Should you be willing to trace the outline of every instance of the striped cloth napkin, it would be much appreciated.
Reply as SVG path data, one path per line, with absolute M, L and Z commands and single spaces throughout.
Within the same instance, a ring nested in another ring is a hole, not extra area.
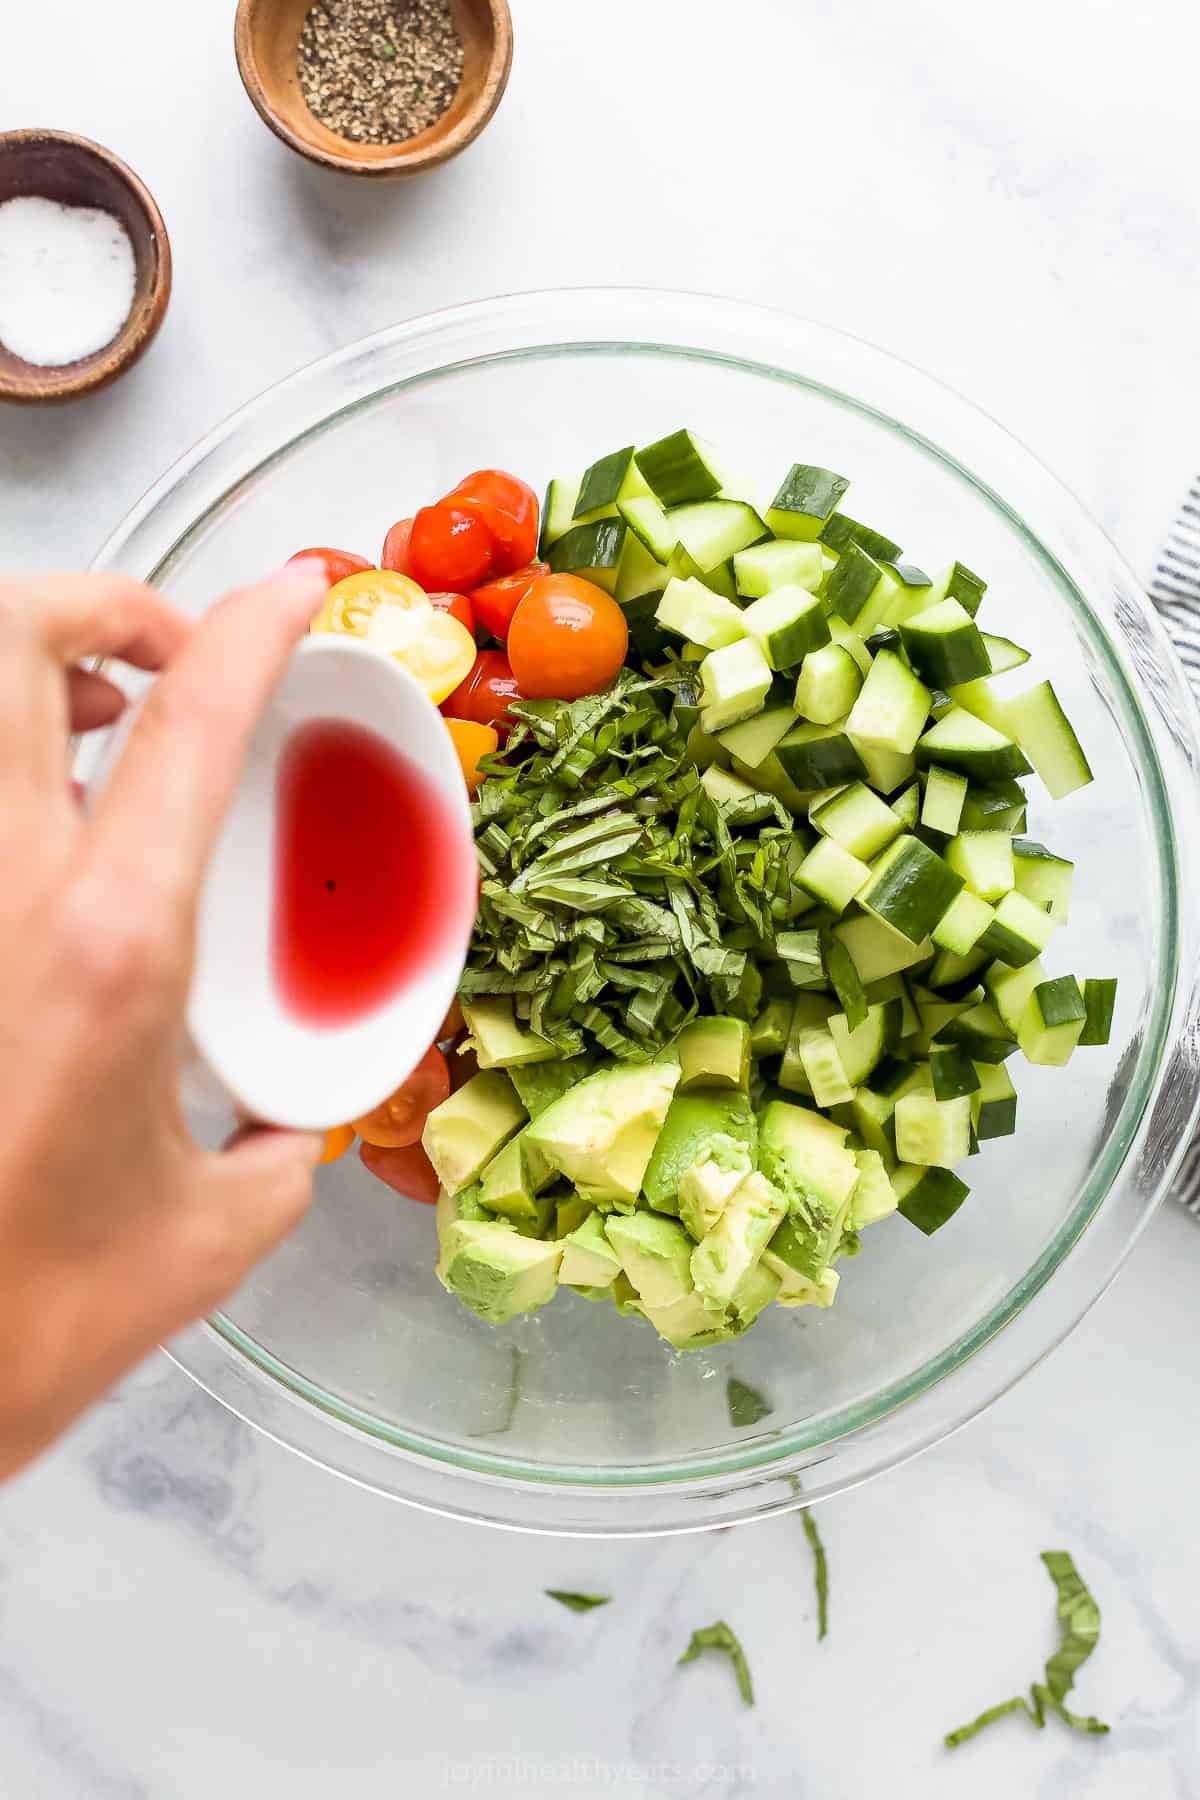
M 1150 594 L 1173 640 L 1194 692 L 1200 697 L 1200 475 L 1194 481 L 1168 533 L 1150 583 Z M 1200 1219 L 1200 1137 L 1187 1153 L 1175 1187 L 1176 1196 L 1192 1215 Z

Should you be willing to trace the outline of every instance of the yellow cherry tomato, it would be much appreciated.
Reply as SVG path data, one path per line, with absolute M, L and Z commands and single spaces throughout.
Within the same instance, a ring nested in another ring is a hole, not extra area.
M 453 614 L 434 608 L 423 590 L 409 578 L 394 571 L 378 570 L 352 575 L 332 587 L 311 630 L 352 635 L 396 659 L 416 678 L 436 705 L 464 680 L 475 662 L 476 646 L 473 635 Z
M 461 764 L 468 789 L 474 793 L 481 778 L 478 768 L 480 758 L 493 752 L 498 748 L 499 734 L 492 726 L 455 718 L 447 718 L 445 722 Z
M 375 569 L 364 571 L 345 577 L 330 588 L 323 606 L 310 628 L 314 632 L 340 633 L 362 638 L 369 638 L 372 623 L 381 608 L 397 608 L 407 611 L 432 608 L 424 590 L 410 578 L 395 571 Z
M 349 1124 L 332 1128 L 326 1131 L 323 1151 L 319 1160 L 321 1164 L 329 1164 L 337 1160 L 348 1150 L 355 1140 L 356 1133 L 354 1127 Z

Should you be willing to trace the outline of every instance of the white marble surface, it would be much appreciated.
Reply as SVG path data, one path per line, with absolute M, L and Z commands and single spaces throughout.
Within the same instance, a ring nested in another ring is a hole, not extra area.
M 230 1800 L 482 1792 L 684 1795 L 745 1796 L 999 1800 L 1015 1791 L 1092 1800 L 1194 1800 L 1200 1793 L 1200 1568 L 1194 1529 L 1200 1469 L 1196 1360 L 1200 1232 L 1180 1215 L 1162 1215 L 1113 1291 L 1063 1350 L 972 1429 L 903 1471 L 824 1509 L 834 1588 L 831 1638 L 815 1645 L 808 1554 L 796 1519 L 704 1538 L 621 1546 L 515 1539 L 421 1517 L 340 1484 L 250 1434 L 157 1358 L 0 1499 L 0 1791 L 7 1800 Z M 1141 569 L 1200 450 L 1195 14 L 1172 0 L 1090 0 L 862 1 L 712 0 L 514 0 L 518 51 L 509 95 L 485 140 L 457 164 L 405 189 L 352 186 L 303 166 L 267 135 L 242 95 L 231 56 L 231 4 L 45 0 L 4 10 L 0 126 L 47 123 L 95 135 L 127 157 L 155 189 L 174 239 L 176 292 L 161 339 L 141 368 L 111 392 L 66 412 L 0 414 L 0 563 L 7 571 L 83 561 L 150 480 L 223 414 L 303 361 L 413 311 L 523 286 L 610 281 L 678 285 L 758 298 L 835 321 L 927 366 L 995 412 L 1071 483 Z M 952 1759 L 939 1750 L 939 1732 L 1028 1680 L 1051 1642 L 1051 1593 L 1035 1554 L 1057 1543 L 1073 1549 L 1104 1606 L 1104 1639 L 1081 1698 L 1118 1728 L 1101 1742 L 1008 1722 Z M 743 1710 L 720 1661 L 672 1667 L 691 1627 L 721 1614 L 737 1625 L 753 1661 L 760 1704 Z M 546 1584 L 613 1591 L 610 1609 L 579 1619 L 538 1598 Z

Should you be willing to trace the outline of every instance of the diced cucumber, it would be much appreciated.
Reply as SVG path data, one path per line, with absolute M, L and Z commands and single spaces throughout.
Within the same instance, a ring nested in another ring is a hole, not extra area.
M 829 837 L 822 837 L 803 859 L 797 872 L 797 879 L 804 888 L 836 913 L 841 913 L 871 876 L 871 868 Z
M 1049 681 L 1044 681 L 1004 704 L 1006 727 L 1032 765 L 1052 798 L 1061 799 L 1092 781 L 1093 775 L 1082 749 Z
M 862 675 L 849 650 L 838 644 L 829 642 L 806 653 L 796 684 L 794 706 L 797 714 L 815 724 L 828 725 L 847 716 L 862 687 Z M 829 632 L 829 624 L 825 621 L 825 631 Z
M 1011 735 L 1006 720 L 1005 701 L 996 689 L 990 676 L 957 685 L 953 692 L 953 702 L 1006 737 Z
M 870 1006 L 864 1021 L 852 1030 L 845 1013 L 834 1013 L 829 1018 L 827 1028 L 833 1039 L 844 1072 L 849 1082 L 856 1087 L 866 1081 L 872 1072 L 899 1041 L 900 1005 L 895 1000 Z
M 869 1003 L 875 1004 L 894 999 L 899 1003 L 900 1011 L 899 1033 L 902 1038 L 919 1029 L 919 1018 L 901 974 L 894 974 L 872 983 L 866 991 Z
M 882 605 L 881 624 L 885 627 L 894 628 L 929 607 L 932 598 L 930 578 L 919 567 L 901 562 L 887 562 L 882 562 L 883 580 L 873 600 Z
M 899 835 L 902 828 L 901 822 L 891 807 L 863 782 L 856 780 L 835 795 L 820 802 L 810 814 L 811 823 L 824 835 L 833 839 L 854 856 L 868 863 Z
M 900 626 L 900 635 L 912 667 L 931 686 L 943 689 L 987 675 L 990 670 L 990 661 L 981 634 L 972 617 L 958 600 L 946 599 L 916 614 Z
M 901 823 L 902 828 L 910 829 L 918 824 L 922 797 L 919 782 L 914 782 L 887 803 Z
M 891 626 L 882 625 L 873 630 L 866 641 L 866 646 L 873 656 L 884 649 L 900 654 L 904 650 L 899 631 Z
M 572 525 L 575 505 L 581 484 L 579 480 L 561 479 L 556 478 L 549 482 L 543 504 L 541 529 L 539 540 L 539 556 L 544 559 L 550 546 L 562 538 Z
M 980 942 L 994 919 L 993 907 L 965 887 L 954 899 L 944 915 L 930 933 L 936 945 L 964 959 Z
M 956 561 L 934 579 L 930 595 L 930 602 L 935 603 L 948 598 L 957 600 L 972 617 L 977 614 L 987 583 L 962 564 Z
M 705 574 L 766 537 L 766 527 L 754 508 L 743 502 L 718 498 L 669 508 L 667 512 L 668 523 L 680 543 Z
M 853 1101 L 854 1085 L 848 1079 L 830 1031 L 825 1028 L 809 1028 L 799 1034 L 797 1048 L 812 1096 L 820 1108 L 827 1108 Z
M 936 763 L 965 773 L 971 781 L 985 783 L 1028 773 L 1030 765 L 1015 742 L 962 707 L 955 705 L 919 739 L 916 745 L 917 762 L 925 766 Z
M 609 518 L 586 524 L 576 524 L 547 549 L 547 560 L 552 571 L 576 574 L 595 583 L 611 594 L 614 590 L 627 532 L 625 522 L 619 518 Z
M 976 1069 L 978 1086 L 972 1098 L 972 1115 L 976 1136 L 980 1141 L 1015 1133 L 1017 1101 L 1016 1091 L 1004 1065 L 977 1064 Z
M 667 567 L 655 559 L 641 541 L 630 530 L 626 533 L 613 596 L 624 609 L 633 601 L 654 596 L 665 588 L 669 579 Z M 655 608 L 651 605 L 646 608 L 646 615 L 653 618 Z
M 896 1104 L 904 1094 L 931 1092 L 928 1064 L 913 1064 L 901 1058 L 889 1057 L 880 1062 L 857 1090 L 850 1109 L 853 1126 L 865 1143 L 883 1157 L 890 1169 L 896 1162 L 894 1114 Z
M 980 1079 L 975 1067 L 965 1050 L 958 1045 L 942 1046 L 933 1045 L 930 1055 L 930 1068 L 935 1100 L 944 1101 L 975 1093 L 980 1088 Z
M 757 1060 L 782 1054 L 787 1044 L 794 1004 L 786 998 L 778 997 L 768 1001 L 766 1005 L 750 1027 L 750 1044 L 752 1056 Z
M 815 593 L 819 587 L 823 571 L 820 547 L 814 543 L 797 540 L 773 539 L 736 552 L 733 557 L 735 582 L 739 594 L 752 599 L 761 597 L 780 587 L 798 586 Z
M 829 620 L 830 633 L 833 643 L 848 651 L 864 677 L 870 672 L 873 660 L 873 653 L 867 650 L 864 641 L 858 632 L 835 614 L 831 614 Z
M 1107 1045 L 1110 1040 L 1118 984 L 1116 978 L 1093 979 L 1084 980 L 1082 991 L 1086 1013 L 1084 1028 L 1078 1040 L 1080 1045 L 1088 1046 Z
M 901 547 L 888 537 L 841 512 L 834 511 L 827 519 L 819 534 L 820 541 L 830 549 L 841 554 L 850 543 L 857 544 L 878 561 L 895 561 L 902 556 Z
M 1050 915 L 1024 896 L 1014 891 L 1005 895 L 996 906 L 995 916 L 980 941 L 980 946 L 998 960 L 1012 967 L 1023 967 L 1036 959 L 1045 948 L 1055 928 L 1055 922 Z
M 788 776 L 773 749 L 755 766 L 742 762 L 740 758 L 732 758 L 732 766 L 762 791 L 774 795 L 793 815 L 803 815 L 807 808 L 810 796 L 809 791 L 800 789 Z
M 811 1087 L 802 1061 L 801 1050 L 807 1033 L 823 1028 L 827 1020 L 836 1009 L 836 1003 L 823 994 L 801 993 L 796 996 L 790 1018 L 788 1033 L 779 1074 L 779 1085 L 789 1091 L 811 1094 Z
M 864 769 L 856 750 L 842 730 L 835 725 L 800 724 L 778 743 L 775 753 L 787 776 L 799 789 L 810 789 L 836 787 L 862 777 Z
M 659 625 L 708 650 L 717 650 L 736 643 L 747 636 L 743 612 L 732 602 L 714 593 L 697 579 L 672 577 L 668 581 L 654 615 Z
M 929 936 L 963 886 L 962 878 L 944 860 L 912 834 L 903 834 L 871 865 L 870 878 L 857 895 L 861 905 L 917 945 Z
M 701 788 L 719 805 L 735 804 L 758 796 L 759 792 L 749 781 L 714 763 L 705 769 L 701 777 Z
M 1006 1028 L 1015 1039 L 1027 1002 L 1035 987 L 1047 978 L 1039 959 L 1017 969 L 997 962 L 993 964 L 984 977 L 985 986 L 993 1004 Z
M 1087 1008 L 1074 976 L 1065 975 L 1040 983 L 1029 997 L 1017 1032 L 1020 1048 L 1029 1062 L 1043 1066 L 1065 1066 L 1079 1041 L 1087 1021 Z
M 868 984 L 917 965 L 926 960 L 933 950 L 932 944 L 925 942 L 915 945 L 906 937 L 893 929 L 882 920 L 865 914 L 839 922 L 834 928 L 835 934 L 849 951 L 862 980 Z
M 852 1230 L 859 1231 L 888 1216 L 896 1210 L 897 1198 L 889 1177 L 886 1162 L 880 1153 L 869 1148 L 853 1152 L 860 1176 L 852 1194 L 848 1224 Z
M 847 732 L 865 745 L 875 746 L 901 754 L 911 753 L 919 740 L 928 714 L 930 698 L 929 691 L 895 653 L 882 651 L 875 658 L 858 697 L 846 721 Z M 948 762 L 948 758 L 930 759 Z
M 911 753 L 903 753 L 879 746 L 867 744 L 860 740 L 852 738 L 869 782 L 882 796 L 890 796 L 910 782 L 916 770 L 915 759 Z
M 945 851 L 946 860 L 962 878 L 972 893 L 982 900 L 996 902 L 1013 889 L 1015 882 L 1012 842 L 1004 832 L 993 830 L 964 831 L 955 836 Z
M 718 494 L 722 486 L 722 478 L 713 461 L 711 452 L 687 430 L 679 430 L 635 452 L 636 465 L 651 491 L 665 508 L 693 502 L 709 500 Z
M 869 1006 L 865 987 L 849 953 L 842 943 L 827 926 L 820 931 L 820 944 L 825 976 L 837 996 L 848 1031 L 855 1031 L 868 1018 Z
M 1011 640 L 984 632 L 982 636 L 984 645 L 988 653 L 990 666 L 989 673 L 993 675 L 999 675 L 1021 666 L 1030 660 L 1030 652 Z
M 1033 840 L 1018 838 L 1012 841 L 1016 891 L 1046 910 L 1057 923 L 1066 923 L 1069 914 L 1073 867 L 1071 862 L 1054 854 Z
M 954 1001 L 938 996 L 913 982 L 911 990 L 921 1028 L 904 1043 L 905 1054 L 916 1057 L 928 1057 L 935 1041 L 940 1039 L 946 1027 L 977 1001 L 977 994 L 973 993 L 968 1000 Z
M 751 638 L 742 639 L 710 651 L 700 666 L 704 709 L 700 720 L 706 731 L 714 733 L 760 711 L 771 686 L 772 672 L 760 648 Z
M 947 1100 L 939 1100 L 933 1095 L 907 1094 L 897 1102 L 894 1115 L 897 1154 L 902 1164 L 952 1169 L 970 1154 L 971 1108 L 969 1096 L 963 1095 Z
M 1020 828 L 1023 823 L 1025 810 L 1025 796 L 1019 784 L 1013 780 L 1003 780 L 994 784 L 969 787 L 960 828 L 964 830 L 987 830 L 1011 833 Z
M 932 1235 L 955 1214 L 969 1193 L 969 1187 L 949 1169 L 902 1165 L 890 1175 L 898 1202 L 898 1209 L 909 1221 L 926 1235 Z
M 577 521 L 600 510 L 617 505 L 621 500 L 647 494 L 649 490 L 634 461 L 634 446 L 629 446 L 599 459 L 584 472 L 573 510 L 573 517 Z
M 927 829 L 951 838 L 957 833 L 968 788 L 967 778 L 956 772 L 943 769 L 935 765 L 928 770 L 920 817 L 922 825 Z
M 984 1001 L 966 1009 L 942 1026 L 939 1035 L 941 1042 L 961 1044 L 968 1052 L 973 1061 L 992 1064 L 1002 1062 L 1018 1048 L 1016 1037 L 1010 1033 L 996 1008 Z
M 960 955 L 947 948 L 940 948 L 927 977 L 929 986 L 951 1000 L 961 999 L 977 990 L 980 978 L 992 960 L 985 951 L 976 948 Z M 960 895 L 957 901 L 962 901 L 965 895 Z M 974 896 L 966 896 L 970 900 L 974 900 Z
M 856 627 L 864 638 L 878 621 L 865 619 L 867 604 L 882 578 L 882 570 L 879 564 L 855 543 L 849 543 L 841 554 L 837 563 L 825 582 L 824 595 L 827 605 L 847 623 Z
M 848 480 L 826 469 L 810 465 L 793 464 L 765 515 L 767 526 L 779 538 L 810 541 L 818 538 L 849 484 Z
M 733 758 L 752 769 L 757 769 L 771 753 L 781 738 L 794 727 L 795 719 L 790 707 L 771 708 L 723 731 L 717 741 Z
M 745 631 L 758 642 L 771 668 L 777 670 L 790 670 L 824 645 L 834 651 L 823 606 L 815 595 L 798 586 L 784 586 L 751 602 L 741 616 Z M 850 663 L 847 652 L 837 651 L 837 655 Z M 831 718 L 842 717 L 848 708 L 844 708 Z M 857 670 L 851 665 L 852 674 L 857 682 Z
M 665 511 L 652 494 L 618 501 L 618 511 L 631 531 L 657 561 L 667 564 L 678 543 L 678 537 L 671 527 Z

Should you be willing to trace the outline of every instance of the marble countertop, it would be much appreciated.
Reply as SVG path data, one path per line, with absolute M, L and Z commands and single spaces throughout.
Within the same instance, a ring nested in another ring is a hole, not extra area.
M 1200 1571 L 1194 1525 L 1200 1458 L 1195 1352 L 1200 1233 L 1170 1209 L 1151 1226 L 1114 1289 L 1061 1351 L 972 1428 L 903 1470 L 822 1509 L 832 1573 L 831 1636 L 815 1643 L 810 1560 L 797 1518 L 704 1537 L 618 1545 L 504 1537 L 411 1512 L 340 1483 L 251 1433 L 156 1357 L 0 1498 L 0 1791 L 7 1800 L 315 1800 L 492 1792 L 803 1797 L 807 1800 L 999 1800 L 1015 1791 L 1080 1800 L 1195 1800 L 1200 1794 Z M 1187 399 L 1200 391 L 1195 83 L 1200 27 L 1170 0 L 1146 0 L 1138 13 L 1082 1 L 895 2 L 612 0 L 598 13 L 552 0 L 513 0 L 518 47 L 509 94 L 485 139 L 458 162 L 407 187 L 354 185 L 301 164 L 267 134 L 242 94 L 232 56 L 232 6 L 43 0 L 5 19 L 0 121 L 83 131 L 122 153 L 155 190 L 173 236 L 176 290 L 159 343 L 117 388 L 69 410 L 0 413 L 0 564 L 7 572 L 83 562 L 152 478 L 223 415 L 295 366 L 395 319 L 451 302 L 529 286 L 607 281 L 688 287 L 753 298 L 833 321 L 927 367 L 993 411 L 1072 485 L 1142 572 L 1200 450 Z M 1052 1595 L 1036 1552 L 1059 1544 L 1073 1550 L 1104 1608 L 1103 1646 L 1081 1681 L 1081 1704 L 1115 1723 L 1105 1741 L 1009 1721 L 950 1758 L 939 1734 L 1029 1680 L 1052 1643 Z M 753 1662 L 759 1705 L 742 1709 L 720 1659 L 673 1667 L 692 1627 L 719 1615 L 734 1621 Z M 601 1589 L 615 1604 L 578 1618 L 539 1598 L 546 1585 Z M 579 224 L 592 206 L 615 225 L 601 235 Z

